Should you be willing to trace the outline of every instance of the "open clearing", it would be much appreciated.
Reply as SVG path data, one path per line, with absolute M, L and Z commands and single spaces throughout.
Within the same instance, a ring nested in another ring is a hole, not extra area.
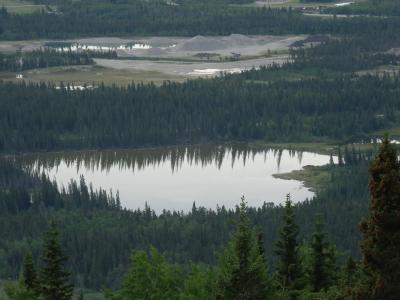
M 307 35 L 293 35 L 273 36 L 267 35 L 249 36 L 238 34 L 233 34 L 229 36 L 195 36 L 190 38 L 186 37 L 149 37 L 145 38 L 141 37 L 124 38 L 108 37 L 79 39 L 58 41 L 45 40 L 25 41 L 0 41 L 0 52 L 14 52 L 18 50 L 25 52 L 34 50 L 47 45 L 74 44 L 78 45 L 84 49 L 103 51 L 113 50 L 116 51 L 119 57 L 130 58 L 160 58 L 181 59 L 214 60 L 218 61 L 233 57 L 237 58 L 249 56 L 258 56 L 278 52 L 287 51 L 291 45 L 307 38 Z M 63 47 L 52 46 L 53 48 L 67 51 L 71 48 Z
M 32 51 L 38 49 L 43 46 L 45 42 L 43 41 L 38 40 L 36 41 L 0 41 L 0 51 L 1 53 L 10 54 L 14 53 L 17 51 L 23 51 L 27 52 L 28 51 Z
M 400 66 L 398 65 L 382 65 L 375 68 L 367 70 L 363 70 L 356 73 L 362 76 L 362 75 L 366 75 L 391 76 L 398 75 L 400 72 Z
M 42 9 L 46 10 L 46 6 L 44 5 L 40 5 L 34 4 L 30 2 L 17 0 L 0 0 L 0 7 L 5 7 L 9 13 L 16 14 L 28 14 L 36 12 L 42 10 Z
M 255 1 L 254 3 L 250 4 L 246 4 L 246 6 L 256 6 L 260 7 L 264 6 L 268 7 L 277 8 L 287 7 L 298 8 L 307 7 L 305 8 L 314 7 L 318 7 L 320 6 L 327 7 L 342 6 L 343 4 L 347 5 L 347 3 L 352 2 L 358 2 L 367 1 L 365 0 L 339 0 L 332 2 L 316 2 L 318 1 L 312 2 L 308 2 L 306 3 L 299 0 L 264 0 L 262 1 Z
M 96 66 L 61 67 L 33 70 L 15 73 L 0 73 L 0 79 L 18 81 L 17 74 L 23 74 L 24 80 L 36 82 L 52 82 L 59 83 L 60 81 L 79 84 L 89 84 L 103 82 L 108 85 L 114 83 L 125 85 L 133 82 L 148 82 L 153 81 L 157 84 L 165 80 L 182 81 L 188 78 L 217 76 L 223 73 L 236 73 L 253 68 L 274 64 L 282 64 L 288 60 L 288 51 L 291 46 L 307 40 L 308 35 L 262 36 L 248 36 L 236 34 L 216 37 L 196 36 L 191 38 L 175 37 L 119 38 L 113 37 L 91 38 L 61 41 L 48 41 L 44 40 L 28 41 L 6 41 L 0 42 L 0 52 L 7 53 L 14 53 L 18 50 L 25 52 L 47 46 L 64 51 L 65 45 L 80 45 L 73 51 L 84 51 L 80 49 L 88 49 L 96 51 L 116 51 L 119 59 L 95 59 Z
M 221 73 L 236 73 L 253 68 L 256 68 L 262 65 L 265 66 L 270 65 L 273 63 L 280 64 L 287 61 L 288 57 L 284 55 L 278 56 L 238 61 L 224 62 L 200 62 L 196 63 L 161 61 L 137 60 L 122 60 L 100 59 L 95 60 L 97 65 L 118 70 L 125 70 L 146 71 L 159 72 L 173 76 L 200 77 L 215 76 Z
M 98 85 L 102 83 L 109 86 L 113 84 L 124 86 L 132 83 L 133 82 L 140 83 L 138 82 L 148 83 L 153 82 L 156 84 L 161 84 L 162 82 L 167 80 L 179 82 L 183 82 L 187 77 L 173 76 L 159 72 L 151 71 L 125 70 L 110 69 L 97 66 L 70 66 L 68 67 L 56 67 L 41 69 L 28 70 L 22 73 L 26 82 L 30 82 L 41 83 L 39 82 L 52 83 L 58 85 L 60 82 L 67 83 L 77 86 L 86 84 L 89 85 Z M 0 74 L 0 80 L 16 82 L 20 82 L 22 79 L 16 79 L 16 74 L 14 73 L 4 72 Z
M 108 85 L 116 84 L 121 85 L 127 85 L 133 82 L 141 82 L 146 83 L 153 82 L 158 85 L 165 81 L 169 81 L 182 82 L 190 78 L 219 76 L 222 73 L 236 73 L 263 65 L 269 65 L 273 63 L 281 63 L 287 60 L 287 56 L 278 56 L 274 57 L 249 60 L 213 63 L 199 62 L 194 63 L 163 61 L 135 60 L 124 60 L 96 59 L 96 65 L 92 66 L 77 66 L 57 67 L 29 70 L 18 73 L 6 72 L 0 72 L 0 80 L 16 82 L 22 81 L 16 78 L 16 74 L 22 74 L 25 81 L 30 82 L 49 82 L 57 85 L 61 82 L 76 85 L 97 85 L 101 83 Z
M 117 47 L 117 52 L 119 56 L 124 57 L 175 58 L 194 58 L 204 56 L 204 60 L 212 59 L 217 60 L 233 56 L 250 56 L 263 55 L 269 52 L 281 51 L 286 50 L 294 43 L 305 39 L 308 36 L 302 35 L 278 36 L 271 36 L 267 35 L 261 36 L 249 36 L 238 34 L 233 34 L 229 36 L 197 36 L 190 38 L 164 37 L 136 38 L 130 39 L 108 38 L 95 38 L 69 41 L 81 44 L 102 47 Z M 118 49 L 123 45 L 142 45 L 142 47 L 134 47 L 131 49 Z

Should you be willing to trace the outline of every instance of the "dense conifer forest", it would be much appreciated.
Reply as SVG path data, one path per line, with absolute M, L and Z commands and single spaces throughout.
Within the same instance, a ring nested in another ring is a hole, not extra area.
M 180 83 L 166 81 L 161 85 L 133 83 L 127 87 L 98 85 L 76 90 L 66 81 L 58 85 L 0 82 L 0 247 L 0 268 L 1 300 L 53 300 L 86 299 L 88 290 L 100 293 L 106 299 L 330 299 L 395 300 L 399 298 L 399 213 L 400 165 L 395 145 L 385 136 L 380 147 L 370 151 L 355 147 L 352 143 L 368 139 L 385 130 L 400 128 L 400 79 L 398 71 L 377 73 L 378 68 L 398 69 L 399 57 L 393 49 L 400 48 L 398 4 L 395 0 L 368 1 L 331 9 L 327 12 L 364 15 L 357 17 L 309 17 L 292 8 L 260 8 L 243 6 L 248 0 L 178 1 L 91 0 L 87 1 L 37 0 L 34 3 L 47 5 L 46 10 L 29 14 L 11 14 L 4 8 L 0 9 L 0 40 L 75 38 L 84 36 L 171 35 L 178 36 L 244 34 L 309 34 L 320 37 L 315 45 L 293 44 L 286 63 L 205 79 L 195 79 Z M 141 210 L 128 210 L 121 205 L 119 194 L 95 189 L 82 178 L 62 188 L 45 174 L 14 159 L 9 155 L 30 152 L 81 149 L 131 148 L 226 141 L 303 142 L 331 142 L 339 160 L 318 168 L 326 173 L 328 178 L 312 199 L 292 204 L 289 194 L 284 205 L 265 203 L 259 207 L 247 207 L 245 198 L 238 196 L 236 209 L 220 207 L 214 210 L 194 205 L 189 212 L 165 210 L 158 215 L 148 206 Z M 109 54 L 59 52 L 48 49 L 0 55 L 0 70 L 12 71 L 68 65 L 92 64 L 95 55 L 117 55 Z
M 375 29 L 367 34 L 344 37 L 340 39 L 329 39 L 319 46 L 305 49 L 301 47 L 291 48 L 289 61 L 282 66 L 263 67 L 239 74 L 206 80 L 190 80 L 182 84 L 166 82 L 160 87 L 150 84 L 133 84 L 127 87 L 110 87 L 100 86 L 83 91 L 70 90 L 67 82 L 56 88 L 43 84 L 18 84 L 0 83 L 0 101 L 2 105 L 0 129 L 0 152 L 41 150 L 118 147 L 137 147 L 184 143 L 194 143 L 214 141 L 265 139 L 271 141 L 286 141 L 299 142 L 319 140 L 334 140 L 359 138 L 380 129 L 398 126 L 399 75 L 369 75 L 354 73 L 361 70 L 370 70 L 380 66 L 398 66 L 399 57 L 386 51 L 400 44 L 399 35 L 393 35 L 390 29 L 381 30 Z M 290 80 L 292 74 L 301 75 L 300 79 Z M 69 55 L 62 54 L 62 60 Z M 57 111 L 64 112 L 60 116 Z
M 232 33 L 251 34 L 296 34 L 301 33 L 356 34 L 388 30 L 394 34 L 399 26 L 399 19 L 394 17 L 386 18 L 372 18 L 362 17 L 353 19 L 349 18 L 309 18 L 290 8 L 274 9 L 264 7 L 260 8 L 231 6 L 223 2 L 195 1 L 182 1 L 182 4 L 176 5 L 163 1 L 134 1 L 130 0 L 118 1 L 104 0 L 106 1 L 64 1 L 57 3 L 58 11 L 50 13 L 45 11 L 27 15 L 17 15 L 8 13 L 6 9 L 0 10 L 0 39 L 66 38 L 79 36 L 134 35 L 167 35 L 171 36 L 218 35 L 228 35 Z
M 38 295 L 52 299 L 51 293 L 58 293 L 57 299 L 70 299 L 70 281 L 79 287 L 102 284 L 107 280 L 108 286 L 121 287 L 117 292 L 104 291 L 107 299 L 159 298 L 167 294 L 169 299 L 218 299 L 222 298 L 237 299 L 242 293 L 249 299 L 276 299 L 321 297 L 325 299 L 341 299 L 361 295 L 362 299 L 396 299 L 397 277 L 388 277 L 381 264 L 376 265 L 373 258 L 383 255 L 380 261 L 387 261 L 389 268 L 396 264 L 398 245 L 392 243 L 383 251 L 381 247 L 398 234 L 390 222 L 397 222 L 397 199 L 390 191 L 399 188 L 399 166 L 395 150 L 386 139 L 371 167 L 370 188 L 372 201 L 368 213 L 367 170 L 369 156 L 347 150 L 342 162 L 330 166 L 331 182 L 326 190 L 310 201 L 293 206 L 288 195 L 285 206 L 276 207 L 267 204 L 257 209 L 247 208 L 244 197 L 236 210 L 209 211 L 195 206 L 189 214 L 165 212 L 157 217 L 150 209 L 132 212 L 121 209 L 116 198 L 89 191 L 82 178 L 81 184 L 72 183 L 68 190 L 61 193 L 44 177 L 20 175 L 19 191 L 22 196 L 25 186 L 34 186 L 33 203 L 17 206 L 19 211 L 2 209 L 2 243 L 9 252 L 2 254 L 3 271 L 13 273 L 17 269 L 24 268 L 21 284 L 6 287 L 9 295 L 29 294 L 32 300 Z M 13 163 L 3 162 L 3 178 L 10 178 L 21 172 Z M 370 230 L 382 230 L 385 234 L 378 241 Z M 64 253 L 68 258 L 69 273 L 63 270 Z M 34 270 L 40 259 L 45 263 L 39 273 Z M 358 223 L 366 215 L 361 227 L 363 235 L 359 234 Z M 132 245 L 136 249 L 128 263 L 129 253 Z M 382 180 L 389 187 L 383 190 L 378 183 Z M 40 233 L 50 228 L 43 241 Z M 354 253 L 348 251 L 348 244 L 354 245 Z M 19 256 L 26 257 L 22 268 Z M 49 225 L 49 212 L 54 221 Z M 311 215 L 315 220 L 314 225 L 309 219 Z M 18 203 L 25 202 L 20 195 Z M 372 291 L 369 284 L 377 285 Z M 3 207 L 7 200 L 2 196 Z M 27 224 L 25 229 L 17 224 Z M 359 240 L 363 240 L 360 252 Z M 398 268 L 391 272 L 396 276 Z M 388 282 L 382 287 L 381 280 Z
M 316 78 L 290 82 L 280 81 L 265 84 L 251 83 L 233 78 L 225 78 L 210 80 L 195 80 L 180 84 L 166 82 L 162 87 L 138 84 L 126 88 L 112 87 L 103 87 L 82 91 L 70 91 L 67 86 L 57 89 L 43 85 L 1 83 L 0 100 L 3 108 L 0 112 L 1 120 L 0 148 L 5 151 L 47 150 L 65 148 L 134 147 L 210 141 L 266 139 L 272 141 L 311 141 L 317 139 L 343 139 L 361 137 L 368 133 L 398 124 L 399 98 L 399 77 L 364 76 L 357 78 L 348 75 L 335 78 Z
M 225 245 L 234 226 L 233 220 L 238 214 L 238 210 L 229 210 L 223 207 L 216 211 L 204 209 L 193 204 L 193 209 L 189 214 L 167 211 L 157 216 L 150 207 L 140 211 L 126 211 L 121 206 L 118 195 L 111 195 L 103 191 L 93 191 L 82 178 L 80 182 L 72 182 L 66 190 L 58 191 L 57 186 L 46 177 L 39 174 L 30 175 L 21 171 L 14 163 L 2 161 L 1 224 L 1 232 L 3 249 L 8 249 L 2 253 L 3 268 L 1 278 L 17 277 L 26 249 L 30 249 L 36 259 L 41 247 L 41 235 L 47 227 L 49 214 L 60 225 L 63 233 L 62 244 L 70 259 L 69 263 L 76 284 L 86 287 L 99 288 L 104 285 L 112 287 L 117 285 L 122 272 L 126 270 L 127 259 L 132 248 L 147 249 L 148 245 L 152 245 L 176 263 L 198 262 L 207 263 L 216 263 L 214 252 L 219 250 Z M 344 165 L 333 165 L 329 167 L 331 179 L 326 189 L 314 199 L 295 205 L 296 221 L 299 225 L 301 239 L 308 240 L 313 229 L 309 219 L 318 213 L 322 213 L 330 239 L 334 242 L 343 256 L 351 254 L 355 257 L 359 257 L 357 224 L 367 209 L 367 168 L 370 155 L 345 150 L 343 160 L 348 162 Z M 266 203 L 261 208 L 248 208 L 248 214 L 253 223 L 262 233 L 265 251 L 269 264 L 273 265 L 276 260 L 273 255 L 273 243 L 277 238 L 283 208 Z
M 9 55 L 5 55 L 0 53 L 0 71 L 9 71 L 14 72 L 27 70 L 31 69 L 53 67 L 53 66 L 74 65 L 83 65 L 92 64 L 93 62 L 92 58 L 90 57 L 88 53 L 72 53 L 74 52 L 63 53 L 53 50 L 43 49 L 25 53 L 17 53 Z

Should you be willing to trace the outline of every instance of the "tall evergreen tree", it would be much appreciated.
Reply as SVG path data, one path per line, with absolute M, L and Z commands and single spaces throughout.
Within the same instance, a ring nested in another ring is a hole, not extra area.
M 217 280 L 217 285 L 216 298 L 233 300 L 238 299 L 242 300 L 259 299 L 274 299 L 273 293 L 267 272 L 267 267 L 263 253 L 261 253 L 258 240 L 256 235 L 250 224 L 247 214 L 247 207 L 243 196 L 239 211 L 239 220 L 236 231 L 228 247 L 220 259 L 220 268 Z
M 38 286 L 38 280 L 36 271 L 34 265 L 32 255 L 31 253 L 27 253 L 24 260 L 23 271 L 23 275 L 22 273 L 23 279 L 24 285 L 25 285 L 27 289 L 32 290 L 30 291 L 38 292 L 39 287 Z
M 326 235 L 324 231 L 324 227 L 322 221 L 321 216 L 317 216 L 315 223 L 315 232 L 314 232 L 311 244 L 311 260 L 310 281 L 311 287 L 313 292 L 318 292 L 322 289 L 328 288 L 330 284 L 330 271 L 331 264 L 329 260 L 331 259 L 329 245 L 326 240 Z
M 386 135 L 383 141 L 378 154 L 375 160 L 370 167 L 370 180 L 369 185 L 371 197 L 369 215 L 361 222 L 361 229 L 363 236 L 361 247 L 363 258 L 363 268 L 368 278 L 366 285 L 368 297 L 378 300 L 383 299 L 388 300 L 393 299 L 399 299 L 400 295 L 400 166 L 396 151 Z
M 63 255 L 59 240 L 59 234 L 55 222 L 51 222 L 50 227 L 45 237 L 43 255 L 43 268 L 40 274 L 41 294 L 45 300 L 67 300 L 71 299 L 73 291 L 73 287 L 69 282 L 69 273 L 64 268 L 64 264 L 67 258 Z
M 342 281 L 343 279 L 343 285 L 348 288 L 352 287 L 353 286 L 356 279 L 357 269 L 357 265 L 353 258 L 350 256 L 346 262 L 346 263 L 343 270 L 343 276 Z
M 325 250 L 326 264 L 327 276 L 328 274 L 327 281 L 327 286 L 329 287 L 334 285 L 338 282 L 339 278 L 340 269 L 338 267 L 337 262 L 337 258 L 338 252 L 336 248 L 336 245 L 328 243 L 327 242 L 327 247 Z
M 276 243 L 276 247 L 275 254 L 279 256 L 278 268 L 277 269 L 279 281 L 283 292 L 297 290 L 302 288 L 302 272 L 301 261 L 299 251 L 299 245 L 297 239 L 299 231 L 298 225 L 295 222 L 295 217 L 290 196 L 288 193 L 285 205 L 285 212 L 283 218 L 284 223 L 280 230 L 280 238 Z
M 339 166 L 343 166 L 345 162 L 344 161 L 341 150 L 340 146 L 338 149 L 338 164 Z
M 350 255 L 342 267 L 340 274 L 339 280 L 338 281 L 340 289 L 340 294 L 341 296 L 337 299 L 354 299 L 352 300 L 359 299 L 356 296 L 355 290 L 358 289 L 363 276 L 360 270 L 359 266 L 353 258 Z

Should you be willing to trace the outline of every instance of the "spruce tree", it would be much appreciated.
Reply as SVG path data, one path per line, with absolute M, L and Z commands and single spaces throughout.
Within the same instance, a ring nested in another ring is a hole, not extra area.
M 22 273 L 23 278 L 23 282 L 27 289 L 28 289 L 36 293 L 39 289 L 38 282 L 37 274 L 35 269 L 34 266 L 32 255 L 31 253 L 27 253 L 24 260 L 23 269 L 23 275 Z
M 332 166 L 334 166 L 334 162 L 332 152 L 330 155 L 330 159 L 329 164 Z
M 315 232 L 314 232 L 311 244 L 311 261 L 310 280 L 311 288 L 313 292 L 318 292 L 322 289 L 326 289 L 330 286 L 331 282 L 331 275 L 333 270 L 330 270 L 332 267 L 333 254 L 329 244 L 326 240 L 326 235 L 324 231 L 324 226 L 322 222 L 321 216 L 317 216 L 315 223 Z
M 339 166 L 343 166 L 344 164 L 344 160 L 342 154 L 340 146 L 338 149 L 338 164 Z
M 338 281 L 340 276 L 340 270 L 337 265 L 337 258 L 338 252 L 335 245 L 333 244 L 327 243 L 327 247 L 325 250 L 326 264 L 327 276 L 328 274 L 327 281 L 327 287 L 335 285 Z
M 361 243 L 361 247 L 363 258 L 363 267 L 368 279 L 365 284 L 367 297 L 378 300 L 383 299 L 388 300 L 393 299 L 399 299 L 400 295 L 400 167 L 396 151 L 386 135 L 383 141 L 377 156 L 370 168 L 370 179 L 369 186 L 371 197 L 368 216 L 361 222 L 361 231 L 363 235 L 363 239 Z
M 302 272 L 301 261 L 299 251 L 299 245 L 297 239 L 299 231 L 298 225 L 295 222 L 295 217 L 290 196 L 288 194 L 285 205 L 285 212 L 283 218 L 284 223 L 280 230 L 280 238 L 276 243 L 275 253 L 279 258 L 278 266 L 277 270 L 279 282 L 283 291 L 283 292 L 297 290 L 302 288 Z
M 64 268 L 64 264 L 67 258 L 63 255 L 59 240 L 59 234 L 55 223 L 51 221 L 50 227 L 45 237 L 43 255 L 42 259 L 43 263 L 43 267 L 40 274 L 41 294 L 45 300 L 68 300 L 72 298 L 73 288 L 69 281 L 69 273 Z
M 247 210 L 246 203 L 243 196 L 239 211 L 239 219 L 236 231 L 228 247 L 220 259 L 220 266 L 217 281 L 216 299 L 242 300 L 275 299 L 268 276 L 267 271 L 267 267 L 264 256 L 260 250 L 260 244 L 254 231 L 251 227 L 247 214 Z
M 357 265 L 353 258 L 350 256 L 347 261 L 344 267 L 343 272 L 343 285 L 348 288 L 352 287 L 354 285 L 356 278 L 357 269 Z

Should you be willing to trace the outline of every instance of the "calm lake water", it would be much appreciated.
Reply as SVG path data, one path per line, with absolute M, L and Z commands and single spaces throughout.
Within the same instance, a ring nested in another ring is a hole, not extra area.
M 91 183 L 95 189 L 100 187 L 106 190 L 112 190 L 114 194 L 119 191 L 122 205 L 131 209 L 143 208 L 146 203 L 159 214 L 163 209 L 186 211 L 191 209 L 193 202 L 198 206 L 215 209 L 218 205 L 232 208 L 239 203 L 241 196 L 245 196 L 249 205 L 259 207 L 265 202 L 282 203 L 287 193 L 291 193 L 293 201 L 302 201 L 314 195 L 298 181 L 277 179 L 271 175 L 278 173 L 284 173 L 299 169 L 306 165 L 323 165 L 329 163 L 329 156 L 306 152 L 283 151 L 263 149 L 259 149 L 245 145 L 208 145 L 204 146 L 188 146 L 135 150 L 118 150 L 50 153 L 26 155 L 18 157 L 25 165 L 47 172 L 51 178 L 56 180 L 59 186 L 66 185 L 73 179 L 78 180 L 82 174 L 87 183 Z

